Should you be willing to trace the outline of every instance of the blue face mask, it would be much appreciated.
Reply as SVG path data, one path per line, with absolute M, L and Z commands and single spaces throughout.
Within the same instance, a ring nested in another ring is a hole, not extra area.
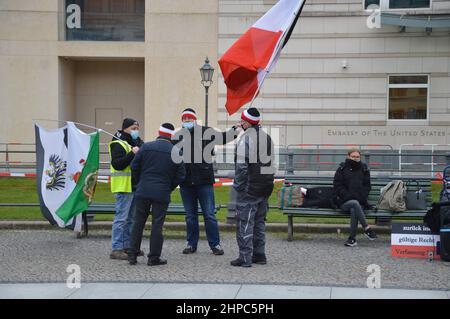
M 133 140 L 135 140 L 139 138 L 139 130 L 132 130 L 130 133 L 131 136 Z
M 195 124 L 194 122 L 183 122 L 182 124 L 183 128 L 189 129 L 190 130 L 191 128 L 192 130 Z

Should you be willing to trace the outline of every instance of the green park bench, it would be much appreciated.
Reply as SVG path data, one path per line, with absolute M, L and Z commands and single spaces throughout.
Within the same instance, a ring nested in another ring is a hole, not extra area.
M 349 217 L 349 213 L 339 209 L 325 208 L 295 207 L 279 207 L 288 218 L 288 241 L 292 241 L 294 232 L 294 217 L 337 217 L 335 218 Z M 372 187 L 368 197 L 369 204 L 375 207 L 380 197 L 380 190 L 392 180 L 414 181 L 414 188 L 416 185 L 416 180 L 421 188 L 426 195 L 427 208 L 431 207 L 432 201 L 431 182 L 438 179 L 425 178 L 405 177 L 371 177 L 371 183 Z M 372 219 L 380 219 L 384 220 L 399 219 L 403 220 L 416 219 L 422 219 L 428 210 L 408 210 L 400 212 L 370 209 L 365 211 L 366 217 Z M 333 187 L 333 177 L 306 177 L 292 176 L 285 179 L 284 185 L 299 185 L 304 188 L 325 187 Z

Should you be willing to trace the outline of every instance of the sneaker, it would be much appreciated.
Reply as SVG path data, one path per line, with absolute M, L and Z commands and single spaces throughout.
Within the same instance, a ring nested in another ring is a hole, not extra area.
M 185 254 L 191 254 L 196 252 L 197 248 L 194 248 L 190 246 L 187 246 L 183 251 L 182 253 Z
M 374 231 L 370 228 L 368 228 L 364 233 L 368 239 L 372 241 L 376 239 L 377 237 L 377 236 Z
M 224 254 L 224 250 L 222 249 L 220 245 L 216 245 L 216 246 L 212 248 L 212 251 L 214 255 L 222 255 Z
M 259 254 L 252 256 L 252 263 L 259 264 L 259 265 L 263 265 L 267 264 L 267 260 L 265 254 Z
M 345 246 L 349 247 L 353 247 L 357 245 L 357 243 L 355 239 L 356 238 L 349 237 L 347 241 L 345 242 Z
M 159 258 L 154 258 L 150 259 L 149 257 L 147 265 L 150 266 L 163 265 L 167 264 L 167 260 L 163 259 L 162 259 L 158 257 Z
M 128 258 L 128 256 L 126 252 L 122 250 L 116 250 L 111 252 L 110 257 L 112 259 L 123 260 L 127 260 Z
M 233 266 L 240 267 L 250 267 L 253 265 L 249 264 L 245 264 L 243 260 L 239 258 L 238 258 L 234 260 L 229 263 Z

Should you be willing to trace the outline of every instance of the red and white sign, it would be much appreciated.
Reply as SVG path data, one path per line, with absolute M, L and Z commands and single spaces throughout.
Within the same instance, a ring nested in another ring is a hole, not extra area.
M 440 236 L 437 234 L 433 234 L 427 226 L 417 223 L 392 223 L 391 246 L 391 255 L 394 257 L 407 258 L 436 259 L 440 259 L 437 249 L 438 244 L 440 241 Z

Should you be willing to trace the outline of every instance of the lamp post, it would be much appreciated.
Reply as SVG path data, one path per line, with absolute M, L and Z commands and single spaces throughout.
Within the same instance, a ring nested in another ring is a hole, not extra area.
M 205 63 L 200 69 L 201 76 L 202 80 L 201 82 L 205 88 L 205 126 L 208 126 L 208 94 L 209 88 L 212 84 L 213 82 L 212 80 L 214 72 L 214 68 L 209 64 L 209 60 L 206 56 Z

